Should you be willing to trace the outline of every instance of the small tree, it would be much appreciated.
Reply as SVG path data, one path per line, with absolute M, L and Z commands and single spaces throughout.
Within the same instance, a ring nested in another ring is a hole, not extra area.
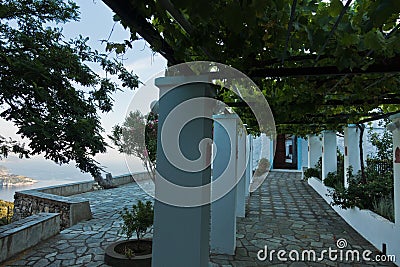
M 89 38 L 79 36 L 70 40 L 65 38 L 62 31 L 62 23 L 79 20 L 79 8 L 72 0 L 1 0 L 0 5 L 0 118 L 13 123 L 17 128 L 18 139 L 24 138 L 26 145 L 0 134 L 0 159 L 13 152 L 23 158 L 40 154 L 58 164 L 67 164 L 73 160 L 81 171 L 88 172 L 94 177 L 100 176 L 103 167 L 93 158 L 97 154 L 106 152 L 107 145 L 103 134 L 99 113 L 112 111 L 113 103 L 112 95 L 123 88 L 138 88 L 138 77 L 124 68 L 122 62 L 110 58 L 108 54 L 103 54 L 91 49 L 88 44 Z M 100 66 L 106 75 L 98 75 L 91 66 Z M 112 80 L 112 76 L 121 81 L 121 86 Z
M 369 133 L 369 139 L 373 146 L 377 149 L 375 157 L 373 156 L 370 158 L 379 158 L 377 159 L 391 161 L 392 159 L 393 154 L 393 150 L 392 133 L 386 129 L 388 128 L 386 127 L 389 121 L 380 121 L 378 125 L 384 127 L 382 133 L 377 133 L 379 132 L 374 131 L 373 127 L 370 128 Z
M 132 209 L 130 210 L 125 207 L 121 214 L 123 221 L 120 232 L 125 235 L 128 240 L 135 234 L 138 241 L 137 244 L 137 250 L 141 249 L 140 248 L 140 242 L 143 238 L 146 233 L 148 233 L 148 230 L 153 224 L 154 211 L 152 203 L 148 201 L 144 204 L 140 199 L 137 204 L 132 205 Z
M 109 136 L 110 138 L 118 148 L 121 153 L 124 153 L 138 157 L 143 163 L 153 182 L 155 178 L 157 139 L 158 115 L 155 113 L 151 112 L 146 116 L 142 115 L 139 110 L 134 112 L 130 112 L 126 118 L 122 126 L 118 125 L 114 126 L 113 129 L 112 136 Z

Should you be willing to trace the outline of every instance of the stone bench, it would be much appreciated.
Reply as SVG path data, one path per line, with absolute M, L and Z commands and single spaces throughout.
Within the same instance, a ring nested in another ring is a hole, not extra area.
M 53 236 L 60 232 L 60 215 L 56 213 L 39 213 L 26 218 L 1 227 L 0 228 L 0 263 L 8 259 L 25 250 L 34 246 L 40 242 Z
M 85 199 L 72 196 L 83 193 L 93 191 L 94 180 L 86 181 L 60 185 L 46 187 L 29 190 L 17 191 L 14 196 L 14 207 L 13 222 L 41 212 L 60 213 L 60 222 L 61 230 L 72 226 L 81 221 L 91 219 L 92 215 L 89 201 Z M 139 172 L 135 173 L 113 177 L 112 181 L 113 185 L 117 186 L 138 181 L 149 179 L 147 172 Z
M 35 190 L 26 190 L 24 191 L 16 192 L 14 196 L 14 210 L 13 221 L 17 221 L 37 213 L 43 212 L 48 213 L 60 213 L 60 226 L 62 230 L 76 224 L 81 221 L 91 219 L 92 217 L 89 201 L 81 198 L 73 198 L 45 193 Z

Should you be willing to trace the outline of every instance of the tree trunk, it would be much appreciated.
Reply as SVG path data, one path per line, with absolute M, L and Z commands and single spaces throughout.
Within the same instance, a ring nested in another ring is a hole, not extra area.
M 105 189 L 115 188 L 112 183 L 112 177 L 111 173 L 107 173 L 106 175 L 106 179 L 105 179 L 100 175 L 94 176 L 94 180 L 101 186 Z
M 357 124 L 357 126 L 360 130 L 359 143 L 360 163 L 361 173 L 361 181 L 364 185 L 366 183 L 365 168 L 363 153 L 363 136 L 365 128 L 365 125 L 363 124 Z

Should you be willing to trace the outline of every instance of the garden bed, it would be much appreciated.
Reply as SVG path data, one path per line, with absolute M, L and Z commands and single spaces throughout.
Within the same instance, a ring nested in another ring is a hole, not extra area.
M 400 236 L 400 227 L 396 226 L 394 223 L 375 213 L 369 210 L 364 209 L 362 210 L 357 207 L 347 209 L 343 209 L 338 206 L 331 207 L 355 230 L 379 250 L 383 250 L 383 244 L 386 244 L 386 251 L 387 255 L 395 255 L 396 259 L 395 264 L 400 265 L 400 254 L 398 237 Z M 313 177 L 308 179 L 308 183 L 327 203 L 331 204 L 334 200 L 329 195 L 332 188 L 326 186 L 318 179 Z

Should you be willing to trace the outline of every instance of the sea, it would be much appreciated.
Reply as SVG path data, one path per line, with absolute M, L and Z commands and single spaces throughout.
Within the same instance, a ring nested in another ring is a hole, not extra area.
M 10 201 L 14 201 L 14 193 L 18 191 L 76 182 L 93 180 L 90 174 L 81 172 L 73 163 L 62 165 L 57 164 L 40 156 L 35 156 L 29 159 L 20 159 L 14 156 L 0 159 L 0 166 L 6 167 L 11 174 L 22 175 L 38 181 L 31 185 L 12 187 L 0 187 L 0 199 Z M 106 172 L 110 172 L 114 176 L 140 171 L 144 171 L 143 165 L 139 159 L 130 159 L 128 168 L 125 157 L 121 154 L 114 150 L 100 155 L 95 158 L 104 168 Z M 253 166 L 257 166 L 261 153 L 261 141 L 259 137 L 254 139 L 253 144 Z M 365 142 L 366 150 L 370 155 L 375 153 L 375 149 L 369 142 Z M 343 137 L 338 137 L 338 149 L 343 152 Z
M 6 187 L 0 187 L 0 199 L 8 201 L 14 201 L 14 192 L 18 191 L 57 185 L 83 181 L 87 181 L 94 180 L 90 174 L 81 172 L 75 165 L 73 162 L 69 164 L 59 165 L 40 156 L 36 156 L 28 159 L 19 159 L 18 157 L 10 156 L 6 158 L 0 159 L 0 166 L 4 166 L 12 174 L 25 176 L 33 179 L 37 181 L 36 183 L 30 185 Z M 125 174 L 136 171 L 143 171 L 143 167 L 139 159 L 133 164 L 134 170 L 131 171 L 127 166 L 123 155 L 113 154 L 108 154 L 102 155 L 96 159 L 103 166 L 105 171 L 110 173 L 114 176 Z

